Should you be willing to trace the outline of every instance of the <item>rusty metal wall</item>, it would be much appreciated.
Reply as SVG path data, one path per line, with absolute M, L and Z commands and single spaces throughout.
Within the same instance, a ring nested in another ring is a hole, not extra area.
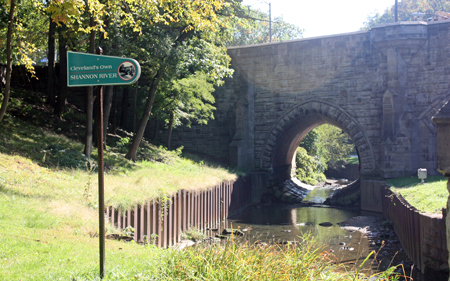
M 137 242 L 150 242 L 160 247 L 166 248 L 176 245 L 180 240 L 181 234 L 191 228 L 195 227 L 209 235 L 212 235 L 212 229 L 221 229 L 229 227 L 223 223 L 230 216 L 238 213 L 251 205 L 251 192 L 250 177 L 248 176 L 232 181 L 227 181 L 206 190 L 198 191 L 181 190 L 171 196 L 164 202 L 159 199 L 148 200 L 144 205 L 136 206 L 129 210 L 123 211 L 121 208 L 107 207 L 105 213 L 110 222 L 120 231 L 129 226 L 134 227 L 134 240 Z
M 401 195 L 395 194 L 386 186 L 381 189 L 382 196 L 383 213 L 386 220 L 392 221 L 394 229 L 403 247 L 408 256 L 423 273 L 429 268 L 439 271 L 444 271 L 448 270 L 448 254 L 445 231 L 446 231 L 445 220 L 441 214 L 433 214 L 421 213 L 407 202 Z

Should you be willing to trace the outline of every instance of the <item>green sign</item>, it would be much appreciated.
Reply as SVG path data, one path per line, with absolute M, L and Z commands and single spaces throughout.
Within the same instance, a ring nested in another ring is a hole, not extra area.
M 68 87 L 76 87 L 102 85 L 122 85 L 131 84 L 135 82 L 139 79 L 141 71 L 139 63 L 134 59 L 118 57 L 98 55 L 85 53 L 72 52 L 68 51 L 67 56 L 67 79 Z

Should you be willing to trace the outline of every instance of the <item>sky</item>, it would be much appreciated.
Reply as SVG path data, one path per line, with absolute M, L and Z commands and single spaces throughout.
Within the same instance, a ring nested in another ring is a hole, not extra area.
M 299 0 L 244 0 L 243 4 L 259 9 L 267 13 L 269 12 L 269 7 L 268 3 L 271 3 L 272 16 L 272 20 L 276 17 L 282 15 L 284 21 L 298 26 L 304 29 L 303 38 L 315 37 L 320 36 L 359 31 L 363 24 L 367 19 L 368 15 L 376 11 L 383 13 L 385 9 L 394 5 L 396 0 Z

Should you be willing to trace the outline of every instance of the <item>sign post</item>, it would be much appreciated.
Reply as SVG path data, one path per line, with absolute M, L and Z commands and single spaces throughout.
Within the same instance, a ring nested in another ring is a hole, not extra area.
M 103 131 L 103 85 L 125 85 L 134 83 L 139 79 L 141 70 L 138 62 L 134 59 L 106 56 L 102 56 L 102 50 L 99 46 L 97 49 L 97 55 L 72 52 L 68 52 L 67 58 L 68 62 L 67 65 L 68 69 L 67 74 L 68 87 L 97 86 L 97 101 L 98 110 L 97 121 L 98 139 L 97 143 L 98 149 L 98 168 L 99 228 L 99 247 L 100 269 L 100 278 L 103 279 L 105 274 L 105 225 L 104 202 L 104 182 Z

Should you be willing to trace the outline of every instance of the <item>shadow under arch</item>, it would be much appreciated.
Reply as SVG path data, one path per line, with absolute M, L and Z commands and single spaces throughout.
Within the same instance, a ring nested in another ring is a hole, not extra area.
M 285 180 L 290 178 L 293 158 L 296 150 L 304 136 L 314 128 L 323 124 L 327 123 L 338 127 L 348 134 L 353 141 L 357 151 L 360 162 L 360 175 L 364 175 L 373 176 L 375 172 L 375 160 L 373 148 L 362 126 L 346 111 L 342 108 L 329 102 L 316 99 L 312 99 L 295 105 L 275 122 L 266 139 L 262 151 L 260 161 L 260 169 L 271 170 L 273 183 L 277 184 Z

